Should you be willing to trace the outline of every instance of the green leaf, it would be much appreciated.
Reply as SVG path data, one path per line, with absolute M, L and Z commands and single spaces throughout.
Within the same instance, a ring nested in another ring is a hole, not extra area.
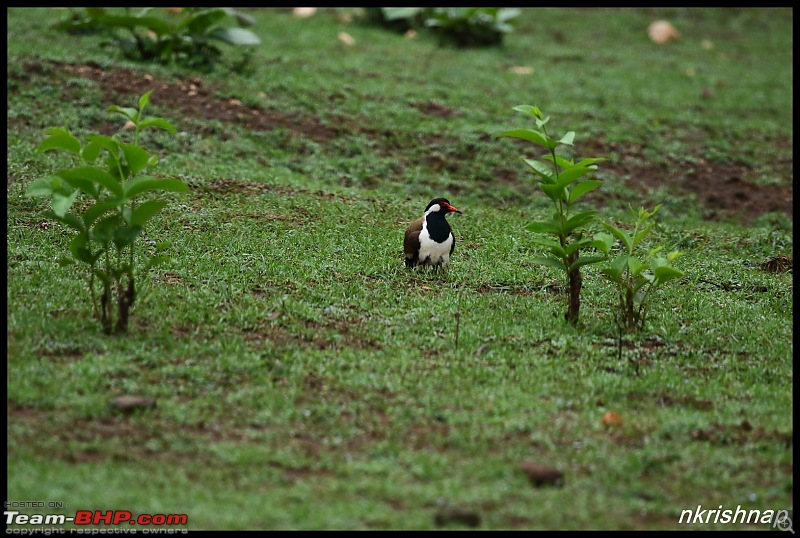
M 143 203 L 133 210 L 130 219 L 130 223 L 133 225 L 143 226 L 148 221 L 164 207 L 168 203 L 164 200 L 151 200 Z
M 566 256 L 571 255 L 575 251 L 584 247 L 589 246 L 593 246 L 596 241 L 591 238 L 584 238 L 577 240 L 573 241 L 566 246 L 565 251 Z
M 60 193 L 53 193 L 52 210 L 53 212 L 60 217 L 65 217 L 66 213 L 72 206 L 79 192 L 80 191 L 74 191 L 68 195 L 64 195 Z
M 226 18 L 227 14 L 224 9 L 218 8 L 200 9 L 189 17 L 185 19 L 178 25 L 178 29 L 186 29 L 190 35 L 199 37 L 207 34 L 208 30 Z
M 574 140 L 575 134 L 576 133 L 572 131 L 568 131 L 558 142 L 561 144 L 568 145 L 572 145 Z
M 106 15 L 97 18 L 97 22 L 102 25 L 110 27 L 116 27 L 132 29 L 141 26 L 154 31 L 159 36 L 163 36 L 171 34 L 171 30 L 168 24 L 159 18 L 147 16 L 119 16 Z
M 667 265 L 662 265 L 653 269 L 653 273 L 655 277 L 657 285 L 662 284 L 670 280 L 682 277 L 686 275 L 681 271 L 671 266 Z
M 100 243 L 105 244 L 109 243 L 113 239 L 115 231 L 119 225 L 120 221 L 120 215 L 116 214 L 113 214 L 97 222 L 91 230 L 91 235 L 92 239 Z
M 97 197 L 97 189 L 95 183 L 90 179 L 78 173 L 74 173 L 75 170 L 81 170 L 79 169 L 73 169 L 71 170 L 64 170 L 57 173 L 57 176 L 64 180 L 64 182 L 73 188 L 90 195 L 91 196 L 96 199 Z
M 573 203 L 583 195 L 596 189 L 601 186 L 603 182 L 599 180 L 585 180 L 573 186 L 569 194 L 568 198 L 569 203 Z
M 566 159 L 560 156 L 556 155 L 554 160 L 553 155 L 546 155 L 541 158 L 548 161 L 553 162 L 559 166 L 562 169 L 570 168 L 574 166 L 574 161 Z
M 165 250 L 171 246 L 171 242 L 169 241 L 164 241 L 156 243 L 155 248 L 156 248 L 156 252 L 161 252 Z
M 663 204 L 658 204 L 653 210 L 649 212 L 642 208 L 639 211 L 638 217 L 640 221 L 644 221 L 650 218 L 661 208 Z
M 143 129 L 147 127 L 155 127 L 171 133 L 172 134 L 177 133 L 177 129 L 169 122 L 161 118 L 152 117 L 148 117 L 139 123 L 139 128 Z
M 149 158 L 148 152 L 139 146 L 132 144 L 120 144 L 125 157 L 126 161 L 132 174 L 137 174 L 147 166 Z
M 670 263 L 674 262 L 675 260 L 683 255 L 683 253 L 679 251 L 671 251 L 667 256 L 667 261 Z
M 621 282 L 622 275 L 627 265 L 628 255 L 624 254 L 617 257 L 607 266 L 601 269 L 601 272 L 614 282 Z
M 547 266 L 561 270 L 566 272 L 566 267 L 563 262 L 559 259 L 552 258 L 548 257 L 536 257 L 531 259 L 531 262 L 538 265 L 542 265 Z
M 126 117 L 131 121 L 135 123 L 139 116 L 139 112 L 137 109 L 129 107 L 121 107 L 117 105 L 111 105 L 106 108 L 106 111 L 120 114 Z
M 559 242 L 554 240 L 540 237 L 535 237 L 530 239 L 532 243 L 544 246 L 550 249 L 553 255 L 560 258 L 566 258 L 566 253 L 564 249 Z
M 25 194 L 26 196 L 31 197 L 49 196 L 58 190 L 58 186 L 62 183 L 58 177 L 58 185 L 54 184 L 53 180 L 54 176 L 49 176 L 34 180 L 28 187 Z
M 142 227 L 137 225 L 132 225 L 130 226 L 125 226 L 114 229 L 113 234 L 113 242 L 119 250 L 132 243 L 142 230 Z
M 80 156 L 81 146 L 81 142 L 67 130 L 62 128 L 51 128 L 46 131 L 50 136 L 41 143 L 37 149 L 38 152 L 43 152 L 55 149 L 62 149 Z
M 96 160 L 101 150 L 104 149 L 117 161 L 121 151 L 119 143 L 116 139 L 103 135 L 91 135 L 86 138 L 90 141 L 84 148 L 81 155 L 85 162 L 91 163 Z
M 557 225 L 552 222 L 548 221 L 536 221 L 529 223 L 525 228 L 531 232 L 536 233 L 559 234 L 561 229 Z
M 609 254 L 614 243 L 614 238 L 611 234 L 603 233 L 597 233 L 594 237 L 594 241 L 591 242 L 592 246 L 605 253 L 605 254 Z
M 545 147 L 550 148 L 549 138 L 541 132 L 529 129 L 516 129 L 514 130 L 494 134 L 497 137 L 504 137 L 515 138 L 529 141 Z
M 549 198 L 555 202 L 566 199 L 566 194 L 565 187 L 557 184 L 552 184 L 540 183 L 539 185 L 541 189 Z
M 597 162 L 604 161 L 608 159 L 602 158 L 585 158 L 574 165 L 580 167 L 587 167 L 593 170 L 597 167 L 590 166 Z
M 74 259 L 91 265 L 97 259 L 92 254 L 89 244 L 88 234 L 84 232 L 75 236 L 70 242 L 69 247 Z
M 569 168 L 563 169 L 556 179 L 559 186 L 566 187 L 587 173 L 592 171 L 592 169 L 576 165 Z
M 627 264 L 631 275 L 636 276 L 640 275 L 643 270 L 649 268 L 650 264 L 645 262 L 641 262 L 636 256 L 629 255 Z
M 138 176 L 126 182 L 124 186 L 124 195 L 128 198 L 132 198 L 141 193 L 152 191 L 189 192 L 189 187 L 181 180 L 172 178 L 164 179 L 159 179 L 149 176 Z
M 628 254 L 632 251 L 633 246 L 631 237 L 624 231 L 610 224 L 602 223 L 602 226 L 612 235 L 625 245 Z
M 530 105 L 520 105 L 513 107 L 513 110 L 524 113 L 529 114 L 535 117 L 539 117 L 541 115 L 538 108 Z
M 636 279 L 633 287 L 634 293 L 638 295 L 639 290 L 648 284 L 653 283 L 655 279 L 654 275 L 647 273 L 642 273 Z M 641 301 L 641 298 L 637 297 L 637 300 Z
M 644 238 L 650 231 L 654 225 L 654 223 L 650 223 L 640 230 L 633 236 L 632 243 L 635 248 Z
M 237 22 L 241 26 L 253 26 L 256 24 L 256 20 L 252 17 L 244 13 L 235 10 L 231 8 L 225 8 L 226 12 L 229 16 L 233 16 Z
M 595 220 L 597 211 L 595 210 L 588 210 L 576 214 L 567 220 L 564 226 L 564 233 L 569 234 L 574 230 L 587 224 Z
M 120 199 L 115 198 L 109 199 L 102 202 L 97 202 L 85 210 L 83 216 L 83 221 L 86 226 L 89 227 L 102 215 L 109 211 L 116 210 L 121 203 Z
M 59 215 L 52 211 L 45 211 L 43 215 L 59 222 L 79 232 L 85 231 L 85 228 L 82 223 L 80 219 L 73 213 L 66 213 L 63 215 Z
M 146 271 L 155 266 L 161 264 L 166 263 L 172 260 L 172 258 L 168 256 L 161 255 L 157 255 L 150 258 L 146 264 L 144 270 Z
M 152 89 L 151 89 L 141 96 L 138 103 L 139 113 L 141 113 L 145 108 L 149 102 L 150 97 L 154 90 Z
M 58 176 L 77 188 L 82 182 L 89 181 L 101 185 L 117 196 L 121 197 L 123 193 L 122 186 L 119 181 L 106 171 L 98 167 L 86 166 L 60 171 Z
M 551 167 L 544 163 L 540 161 L 532 159 L 524 159 L 524 162 L 529 165 L 532 169 L 548 183 L 555 183 L 554 171 Z
M 595 263 L 601 262 L 606 260 L 606 256 L 586 256 L 579 258 L 570 264 L 568 271 L 570 272 L 582 266 Z
M 217 39 L 226 43 L 239 46 L 256 45 L 261 44 L 261 40 L 256 34 L 249 30 L 236 27 L 231 27 L 227 28 L 218 28 L 214 30 L 209 34 L 209 38 Z
M 409 19 L 414 17 L 425 9 L 423 8 L 381 8 L 384 19 L 390 21 L 400 19 Z

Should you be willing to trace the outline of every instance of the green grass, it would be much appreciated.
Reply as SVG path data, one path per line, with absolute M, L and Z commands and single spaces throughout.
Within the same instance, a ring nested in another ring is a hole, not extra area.
M 760 9 L 526 9 L 501 49 L 443 50 L 424 36 L 411 40 L 355 22 L 342 22 L 332 10 L 301 21 L 283 10 L 250 10 L 263 43 L 255 52 L 250 77 L 222 65 L 209 75 L 126 61 L 98 35 L 70 36 L 49 29 L 67 10 L 10 9 L 8 15 L 8 501 L 64 501 L 68 516 L 78 509 L 187 514 L 191 529 L 429 529 L 442 508 L 459 507 L 480 514 L 482 529 L 674 529 L 684 508 L 779 509 L 792 508 L 792 274 L 759 271 L 759 262 L 792 252 L 792 222 L 775 213 L 746 226 L 733 220 L 705 221 L 699 202 L 667 187 L 642 194 L 626 186 L 617 172 L 625 157 L 682 175 L 697 160 L 750 164 L 753 183 L 790 185 L 781 162 L 792 161 L 791 11 Z M 69 232 L 43 218 L 44 202 L 22 196 L 29 182 L 69 164 L 61 155 L 35 153 L 47 127 L 65 126 L 82 135 L 116 127 L 103 111 L 110 104 L 133 106 L 135 95 L 109 102 L 102 83 L 59 68 L 62 62 L 128 70 L 174 86 L 198 77 L 219 107 L 232 98 L 293 120 L 275 128 L 256 128 L 165 107 L 155 86 L 152 112 L 177 124 L 181 136 L 147 133 L 142 144 L 160 156 L 159 173 L 179 175 L 194 187 L 190 195 L 174 196 L 143 237 L 142 250 L 152 250 L 151 241 L 170 241 L 172 261 L 142 278 L 128 336 L 107 337 L 93 319 L 83 274 L 53 262 L 68 252 Z M 611 194 L 602 218 L 625 221 L 628 206 L 664 204 L 651 243 L 686 252 L 676 265 L 688 276 L 658 292 L 643 333 L 627 337 L 620 359 L 613 320 L 614 292 L 593 268 L 585 271 L 580 327 L 566 326 L 560 274 L 529 262 L 540 253 L 523 225 L 550 210 L 520 161 L 525 147 L 487 135 L 523 125 L 517 104 L 538 104 L 557 130 L 576 130 L 576 153 L 602 157 L 592 147 L 617 148 L 601 171 Z M 459 241 L 447 276 L 408 272 L 402 265 L 402 232 L 431 198 L 445 194 L 464 214 L 449 217 Z M 564 471 L 564 488 L 533 488 L 517 466 L 532 460 Z M 157 409 L 128 416 L 114 415 L 107 403 L 121 393 L 156 398 Z M 682 40 L 659 47 L 646 38 L 648 23 L 666 17 L 681 31 Z M 618 411 L 625 422 L 616 428 L 601 424 L 606 411 Z M 431 101 L 453 111 L 448 116 L 424 111 Z M 356 38 L 352 48 L 336 41 L 341 30 Z M 533 67 L 530 77 L 508 72 L 511 66 Z M 512 181 L 497 182 L 498 170 L 513 171 Z M 705 86 L 715 87 L 715 99 L 701 99 Z

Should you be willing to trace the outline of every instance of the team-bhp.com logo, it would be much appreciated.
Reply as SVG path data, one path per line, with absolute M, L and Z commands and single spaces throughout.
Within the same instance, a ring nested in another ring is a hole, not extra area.
M 131 511 L 121 510 L 98 511 L 82 510 L 76 511 L 75 516 L 69 517 L 63 514 L 23 514 L 18 511 L 4 510 L 7 525 L 63 525 L 70 522 L 76 525 L 119 525 L 124 524 L 146 526 L 152 525 L 156 526 L 171 525 L 186 525 L 188 521 L 188 514 L 139 514 L 134 516 Z

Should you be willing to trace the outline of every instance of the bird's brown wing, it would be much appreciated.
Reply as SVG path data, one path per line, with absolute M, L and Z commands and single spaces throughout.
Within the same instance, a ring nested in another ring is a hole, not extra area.
M 419 236 L 423 226 L 424 216 L 410 223 L 405 233 L 404 240 L 404 251 L 406 260 L 412 260 L 416 262 L 418 257 L 420 244 L 419 241 Z

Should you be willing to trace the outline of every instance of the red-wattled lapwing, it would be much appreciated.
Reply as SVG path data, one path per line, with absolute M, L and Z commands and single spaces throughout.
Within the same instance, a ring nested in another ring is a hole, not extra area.
M 404 238 L 405 266 L 410 268 L 418 265 L 431 266 L 436 270 L 440 267 L 446 268 L 455 246 L 455 239 L 450 226 L 445 217 L 449 212 L 462 213 L 444 198 L 437 198 L 430 201 L 425 210 L 423 216 L 411 223 L 406 230 Z

